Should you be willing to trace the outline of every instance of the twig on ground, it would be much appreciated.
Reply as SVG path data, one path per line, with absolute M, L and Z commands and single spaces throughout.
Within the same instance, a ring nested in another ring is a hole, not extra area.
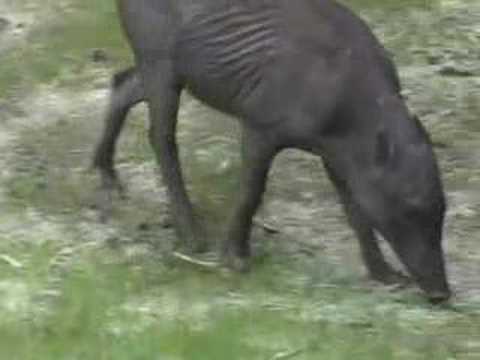
M 280 230 L 276 227 L 264 221 L 265 220 L 254 219 L 254 224 L 259 227 L 263 229 L 265 231 L 270 234 L 276 234 L 280 233 Z
M 12 267 L 16 269 L 20 269 L 23 268 L 23 264 L 21 263 L 17 260 L 8 255 L 4 254 L 0 254 L 0 260 L 1 260 L 6 263 Z
M 302 349 L 298 349 L 291 351 L 284 351 L 276 354 L 271 358 L 268 360 L 283 360 L 290 359 L 301 354 L 305 352 L 307 350 L 304 348 L 300 348 Z
M 219 265 L 217 262 L 209 261 L 205 261 L 193 258 L 187 255 L 177 252 L 173 252 L 172 255 L 176 258 L 185 262 L 198 266 L 210 269 L 214 269 L 219 267 Z

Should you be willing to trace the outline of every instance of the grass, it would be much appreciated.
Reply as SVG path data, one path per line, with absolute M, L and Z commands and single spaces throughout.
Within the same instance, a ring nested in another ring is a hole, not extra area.
M 62 85 L 70 86 L 81 81 L 92 81 L 92 74 L 86 70 L 92 67 L 91 53 L 95 49 L 101 49 L 105 50 L 112 62 L 117 65 L 129 62 L 128 52 L 118 24 L 113 1 L 103 1 L 88 0 L 84 1 L 71 1 L 72 5 L 66 7 L 51 1 L 45 3 L 45 8 L 38 10 L 39 14 L 49 19 L 46 24 L 28 34 L 26 40 L 19 45 L 12 48 L 2 55 L 1 63 L 2 69 L 0 76 L 0 90 L 12 95 L 24 92 L 38 84 L 55 81 Z
M 294 358 L 305 359 L 469 359 L 461 345 L 480 333 L 478 315 L 450 315 L 440 310 L 430 309 L 416 300 L 410 303 L 392 303 L 392 295 L 370 294 L 364 290 L 341 286 L 309 291 L 302 281 L 293 282 L 290 276 L 298 276 L 296 267 L 301 264 L 289 263 L 290 271 L 276 261 L 263 263 L 256 268 L 255 276 L 247 277 L 232 274 L 200 272 L 176 263 L 160 266 L 145 259 L 129 265 L 111 262 L 121 257 L 109 248 L 97 248 L 88 255 L 88 261 L 79 261 L 65 274 L 53 303 L 55 311 L 47 312 L 14 324 L 0 322 L 0 357 L 15 359 L 224 359 L 272 359 L 282 353 L 298 353 Z M 32 267 L 24 270 L 37 273 L 36 264 L 32 261 Z

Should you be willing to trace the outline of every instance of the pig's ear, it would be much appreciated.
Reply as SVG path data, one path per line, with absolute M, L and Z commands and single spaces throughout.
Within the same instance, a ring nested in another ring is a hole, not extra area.
M 394 144 L 385 130 L 381 129 L 382 130 L 378 131 L 375 139 L 375 148 L 374 152 L 375 160 L 375 164 L 380 167 L 385 167 L 388 165 L 393 165 L 394 148 Z

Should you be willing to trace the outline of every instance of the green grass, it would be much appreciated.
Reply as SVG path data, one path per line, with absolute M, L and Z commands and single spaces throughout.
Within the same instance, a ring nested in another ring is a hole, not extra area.
M 109 0 L 100 1 L 90 0 L 72 2 L 73 5 L 67 7 L 68 11 L 59 4 L 52 2 L 46 2 L 41 16 L 49 16 L 50 21 L 29 34 L 26 41 L 3 54 L 0 62 L 2 69 L 0 76 L 0 91 L 12 95 L 32 88 L 33 85 L 55 81 L 66 86 L 83 81 L 93 80 L 92 75 L 88 70 L 94 66 L 91 59 L 91 52 L 95 49 L 102 49 L 106 51 L 111 61 L 116 65 L 128 62 L 128 52 L 115 15 L 114 2 Z
M 106 261 L 112 253 L 107 249 L 96 249 L 87 262 L 81 262 L 73 266 L 64 276 L 60 288 L 60 295 L 54 299 L 54 311 L 13 324 L 0 322 L 0 358 L 16 359 L 186 359 L 190 360 L 233 359 L 272 359 L 276 354 L 299 352 L 294 358 L 305 359 L 452 359 L 468 359 L 464 343 L 480 334 L 478 314 L 450 315 L 440 310 L 432 310 L 418 302 L 400 304 L 379 293 L 373 295 L 348 287 L 326 288 L 321 291 L 307 292 L 302 282 L 294 284 L 282 275 L 295 274 L 278 265 L 268 263 L 258 267 L 255 276 L 247 277 L 217 273 L 202 273 L 174 263 L 159 268 L 152 263 L 139 262 L 129 266 L 110 263 Z

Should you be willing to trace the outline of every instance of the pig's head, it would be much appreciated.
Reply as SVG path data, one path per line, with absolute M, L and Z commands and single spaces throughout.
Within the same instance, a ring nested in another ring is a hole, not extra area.
M 353 195 L 372 225 L 389 243 L 431 302 L 442 302 L 451 297 L 446 275 L 442 245 L 442 231 L 446 206 L 442 184 L 436 160 L 428 134 L 415 116 L 411 116 L 408 112 L 396 110 L 389 123 L 381 123 L 368 144 L 370 150 L 365 152 L 362 161 L 356 162 L 356 176 L 349 176 Z

